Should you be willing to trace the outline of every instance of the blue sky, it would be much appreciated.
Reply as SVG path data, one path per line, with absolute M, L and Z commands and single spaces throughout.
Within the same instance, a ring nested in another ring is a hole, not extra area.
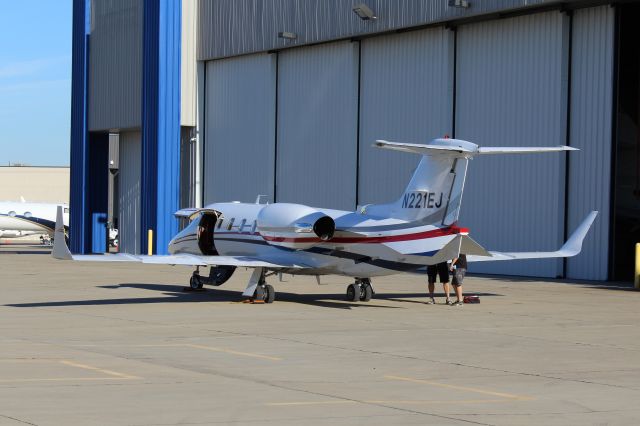
M 72 0 L 0 0 L 0 165 L 18 162 L 34 165 L 69 165 L 69 156 L 72 13 Z

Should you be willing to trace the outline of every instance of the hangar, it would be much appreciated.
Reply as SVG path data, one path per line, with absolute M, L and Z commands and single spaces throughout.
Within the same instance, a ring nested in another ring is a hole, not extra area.
M 147 230 L 154 230 L 153 252 L 162 253 L 179 224 L 171 215 L 175 210 L 220 201 L 254 201 L 262 193 L 268 200 L 342 209 L 397 199 L 417 162 L 414 157 L 371 149 L 375 138 L 420 143 L 445 135 L 493 146 L 569 145 L 582 150 L 572 154 L 478 159 L 470 165 L 460 221 L 486 247 L 503 251 L 556 249 L 591 209 L 601 212 L 580 256 L 566 260 L 543 260 L 473 265 L 471 272 L 601 280 L 631 280 L 633 243 L 640 240 L 640 107 L 640 58 L 634 50 L 640 6 L 631 2 L 526 0 L 481 1 L 441 0 L 233 0 L 74 0 L 71 168 L 71 249 L 76 252 L 92 251 L 106 221 L 117 221 L 123 252 L 147 252 Z

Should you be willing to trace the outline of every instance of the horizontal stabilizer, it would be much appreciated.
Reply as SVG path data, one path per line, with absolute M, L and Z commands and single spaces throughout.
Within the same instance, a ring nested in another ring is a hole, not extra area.
M 423 155 L 435 155 L 442 154 L 455 155 L 464 153 L 473 154 L 476 152 L 465 147 L 457 146 L 420 144 L 393 142 L 382 140 L 377 140 L 374 145 L 375 147 Z
M 579 254 L 582 248 L 582 244 L 586 236 L 598 213 L 597 211 L 592 211 L 581 223 L 566 242 L 559 250 L 550 252 L 504 252 L 490 251 L 489 256 L 477 255 L 466 256 L 469 262 L 509 260 L 530 259 L 556 258 L 563 257 L 571 257 Z
M 428 144 L 421 144 L 398 142 L 392 142 L 384 140 L 377 140 L 374 145 L 375 147 L 423 155 L 435 156 L 441 155 L 470 158 L 479 155 L 516 154 L 542 153 L 568 151 L 575 151 L 578 149 L 567 146 L 539 147 L 480 147 L 474 143 L 462 140 L 445 138 L 443 139 L 434 139 Z
M 555 146 L 553 147 L 479 147 L 477 152 L 474 155 L 512 154 L 544 153 L 547 152 L 572 151 L 576 151 L 579 149 L 568 146 Z

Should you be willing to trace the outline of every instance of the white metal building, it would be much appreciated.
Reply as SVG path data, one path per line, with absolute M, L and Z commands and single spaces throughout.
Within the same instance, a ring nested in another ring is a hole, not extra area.
M 601 212 L 579 256 L 569 259 L 473 264 L 473 272 L 601 280 L 627 278 L 627 247 L 640 230 L 627 226 L 640 216 L 640 159 L 638 140 L 638 73 L 618 71 L 640 69 L 629 46 L 638 37 L 632 20 L 640 16 L 638 4 L 611 5 L 606 1 L 469 1 L 468 8 L 454 7 L 457 2 L 412 0 L 278 0 L 182 1 L 182 142 L 181 198 L 183 205 L 235 200 L 250 202 L 263 193 L 271 200 L 343 209 L 398 198 L 418 161 L 415 157 L 371 148 L 375 138 L 418 143 L 446 135 L 489 146 L 533 146 L 568 145 L 582 149 L 577 153 L 477 159 L 470 164 L 460 223 L 485 247 L 503 251 L 554 250 L 592 209 Z M 135 252 L 144 237 L 135 222 L 140 159 L 136 152 L 141 117 L 129 122 L 120 116 L 101 123 L 100 100 L 93 98 L 89 120 L 93 131 L 120 129 L 120 219 L 122 247 Z M 111 75 L 90 79 L 94 93 L 100 93 L 115 76 L 103 66 L 90 70 L 90 76 Z M 140 107 L 128 104 L 117 112 L 133 118 Z M 111 95 L 103 108 L 111 113 L 114 99 Z M 128 13 L 135 15 L 134 2 L 125 2 Z

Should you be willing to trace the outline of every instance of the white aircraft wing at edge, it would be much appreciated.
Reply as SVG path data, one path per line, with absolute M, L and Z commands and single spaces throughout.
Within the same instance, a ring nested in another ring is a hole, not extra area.
M 77 255 L 73 255 L 70 251 L 66 243 L 62 221 L 62 208 L 58 206 L 56 221 L 54 244 L 52 252 L 52 256 L 57 259 L 66 260 L 100 262 L 134 262 L 148 264 L 182 265 L 199 266 L 208 266 L 212 265 L 219 266 L 254 267 L 305 269 L 306 265 L 283 262 L 279 260 L 274 262 L 270 262 L 244 256 L 200 256 L 189 254 L 163 255 L 135 255 L 123 253 L 113 254 Z
M 542 258 L 548 258 L 569 257 L 577 255 L 581 251 L 583 241 L 598 213 L 597 211 L 592 211 L 582 222 L 576 229 L 563 246 L 559 250 L 550 252 L 505 252 L 489 251 L 491 257 L 486 256 L 468 255 L 466 260 L 470 262 L 493 261 L 506 260 L 531 259 Z

